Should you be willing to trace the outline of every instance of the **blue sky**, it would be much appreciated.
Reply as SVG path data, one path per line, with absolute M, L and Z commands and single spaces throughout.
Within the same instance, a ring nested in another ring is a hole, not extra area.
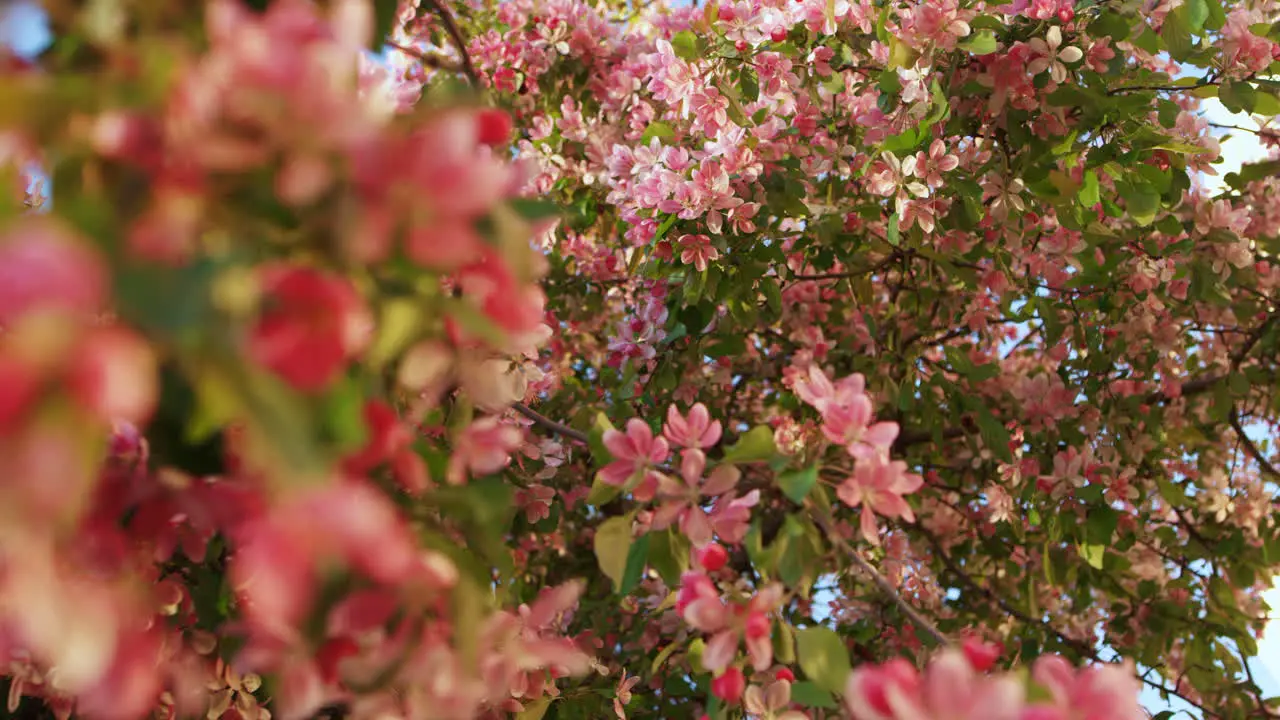
M 16 0 L 0 10 L 0 42 L 11 47 L 20 54 L 28 56 L 38 52 L 48 44 L 50 37 L 43 12 L 37 4 L 28 0 Z M 1218 177 L 1206 176 L 1202 179 L 1206 187 L 1212 191 L 1222 188 L 1222 177 L 1239 169 L 1244 162 L 1265 158 L 1265 152 L 1253 134 L 1237 132 L 1223 143 L 1223 160 L 1218 166 Z M 1280 628 L 1272 625 L 1259 645 L 1259 656 L 1253 664 L 1255 675 L 1269 695 L 1280 695 Z M 1205 104 L 1206 114 L 1212 123 L 1257 129 L 1257 123 L 1245 115 L 1229 113 L 1217 100 L 1208 100 Z M 1184 710 L 1187 706 L 1176 702 L 1171 705 L 1164 703 L 1155 692 L 1148 689 L 1142 697 L 1144 705 L 1153 712 L 1165 709 Z M 1265 596 L 1271 607 L 1280 608 L 1280 577 Z M 1220 137 L 1227 135 L 1229 131 L 1214 129 L 1214 134 Z M 823 605 L 820 600 L 815 607 Z

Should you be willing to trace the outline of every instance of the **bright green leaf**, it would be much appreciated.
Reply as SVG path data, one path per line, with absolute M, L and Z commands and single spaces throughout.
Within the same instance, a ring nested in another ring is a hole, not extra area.
M 682 59 L 691 62 L 697 60 L 699 56 L 697 36 L 691 31 L 685 30 L 677 33 L 672 37 L 671 42 L 672 47 L 676 55 Z
M 1096 173 L 1092 170 L 1087 170 L 1084 175 L 1084 181 L 1078 195 L 1079 200 L 1082 206 L 1087 209 L 1091 209 L 1100 202 L 1100 186 Z
M 820 688 L 835 693 L 842 693 L 851 668 L 847 649 L 840 635 L 827 627 L 811 627 L 797 631 L 797 652 L 799 663 L 807 678 Z
M 956 44 L 961 48 L 975 55 L 987 55 L 993 53 L 997 50 L 997 41 L 994 31 L 983 29 L 972 34 Z
M 597 528 L 593 544 L 599 567 L 613 581 L 615 589 L 621 588 L 626 576 L 632 541 L 632 514 L 607 519 Z
M 653 138 L 669 138 L 674 136 L 674 131 L 670 125 L 666 123 L 658 121 L 653 121 L 648 126 L 640 138 L 640 143 L 647 146 Z
M 1099 570 L 1103 569 L 1103 563 L 1105 555 L 1106 546 L 1095 544 L 1083 544 L 1079 546 L 1080 556 L 1092 567 Z
M 818 476 L 818 466 L 815 464 L 803 469 L 788 472 L 778 475 L 777 482 L 785 495 L 794 502 L 802 503 L 816 483 Z
M 1160 32 L 1160 37 L 1164 42 L 1170 56 L 1177 61 L 1185 61 L 1190 55 L 1193 49 L 1192 31 L 1189 25 L 1185 12 L 1181 12 L 1182 8 L 1178 8 L 1168 14 L 1165 19 Z
M 1209 17 L 1210 13 L 1208 0 L 1184 0 L 1182 5 L 1174 11 L 1177 12 L 1182 12 L 1191 33 L 1200 33 Z
M 793 684 L 791 688 L 791 697 L 792 701 L 805 707 L 834 709 L 838 706 L 832 694 L 814 683 L 806 681 L 800 681 Z
M 724 462 L 729 463 L 744 463 L 755 462 L 770 459 L 776 452 L 772 430 L 765 426 L 757 426 L 739 438 L 737 442 L 725 451 Z
M 651 532 L 648 536 L 651 540 L 649 550 L 649 563 L 669 587 L 678 587 L 681 575 L 688 569 L 691 544 L 685 535 L 670 528 L 660 532 Z

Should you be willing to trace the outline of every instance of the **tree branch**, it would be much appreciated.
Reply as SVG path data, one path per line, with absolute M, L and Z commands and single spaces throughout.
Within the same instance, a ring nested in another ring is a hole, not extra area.
M 457 72 L 462 70 L 461 66 L 454 65 L 439 56 L 424 52 L 412 47 L 407 46 L 391 41 L 387 41 L 386 45 L 416 59 L 424 65 L 429 67 L 442 69 Z
M 479 78 L 468 52 L 466 40 L 449 9 L 439 0 L 426 0 L 427 4 L 434 10 L 441 20 L 447 33 L 457 48 L 461 58 L 463 72 L 467 75 L 473 85 L 479 85 Z
M 858 567 L 870 576 L 877 587 L 894 601 L 898 608 L 918 627 L 929 635 L 940 645 L 945 646 L 951 644 L 946 636 L 932 623 L 922 615 L 903 598 L 896 588 L 836 532 L 828 515 L 810 507 L 812 517 L 831 542 L 850 557 Z
M 588 435 L 547 417 L 521 403 L 516 403 L 512 407 L 516 412 L 533 421 L 535 425 L 556 434 L 576 441 L 584 445 L 589 445 Z
M 1265 457 L 1260 450 L 1247 435 L 1240 422 L 1237 410 L 1233 407 L 1228 416 L 1229 423 L 1237 435 L 1244 449 L 1258 464 L 1262 471 L 1276 478 L 1280 478 L 1280 472 Z

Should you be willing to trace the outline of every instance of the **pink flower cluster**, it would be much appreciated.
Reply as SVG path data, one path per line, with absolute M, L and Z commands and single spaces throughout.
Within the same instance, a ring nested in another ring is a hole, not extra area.
M 872 400 L 865 390 L 865 378 L 859 374 L 854 374 L 833 383 L 817 365 L 792 373 L 792 389 L 800 399 L 819 411 L 822 420 L 821 431 L 828 440 L 843 448 L 855 462 L 853 472 L 837 489 L 838 497 L 852 508 L 861 507 L 861 533 L 869 543 L 880 544 L 875 513 L 914 522 L 914 512 L 902 496 L 917 491 L 923 484 L 923 477 L 909 472 L 905 462 L 888 460 L 889 452 L 900 430 L 895 422 L 875 422 Z
M 707 546 L 717 535 L 730 545 L 741 542 L 749 526 L 751 510 L 759 501 L 760 492 L 754 489 L 739 497 L 734 491 L 742 473 L 732 464 L 719 464 L 704 479 L 707 463 L 705 450 L 714 447 L 721 439 L 722 427 L 719 420 L 712 420 L 705 405 L 697 403 L 683 416 L 674 404 L 669 407 L 662 434 L 655 437 L 647 424 L 639 418 L 629 420 L 624 431 L 607 430 L 602 439 L 614 460 L 599 471 L 601 480 L 611 486 L 628 488 L 637 501 L 658 503 L 650 517 L 651 528 L 660 530 L 675 526 L 699 548 Z M 683 448 L 677 478 L 663 465 L 669 456 L 671 445 Z M 708 498 L 714 501 L 709 509 L 704 506 Z

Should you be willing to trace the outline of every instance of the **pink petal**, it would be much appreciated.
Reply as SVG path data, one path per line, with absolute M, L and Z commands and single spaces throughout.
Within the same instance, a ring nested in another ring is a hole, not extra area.
M 865 539 L 873 545 L 880 546 L 880 541 L 878 535 L 878 527 L 873 510 L 868 506 L 864 504 L 861 514 L 860 524 L 862 533 Z
M 881 422 L 873 424 L 867 429 L 863 436 L 865 443 L 885 449 L 889 449 L 898 436 L 899 432 L 899 425 L 895 422 Z
M 707 643 L 702 656 L 702 663 L 704 668 L 712 672 L 717 672 L 728 666 L 733 660 L 737 653 L 738 639 L 736 633 L 726 630 L 717 634 Z
M 636 452 L 635 447 L 628 435 L 622 433 L 616 430 L 607 430 L 602 437 L 602 442 L 612 455 L 618 460 L 631 459 L 635 458 Z
M 695 628 L 704 632 L 715 632 L 725 627 L 728 621 L 728 611 L 719 598 L 712 596 L 695 600 L 687 605 L 684 611 L 683 616 L 686 622 Z
M 712 541 L 713 531 L 710 523 L 704 511 L 698 507 L 689 507 L 687 512 L 684 516 L 681 526 L 682 531 L 690 540 L 696 548 L 704 547 Z
M 736 466 L 729 464 L 716 467 L 702 486 L 701 490 L 704 495 L 711 496 L 718 496 L 730 491 L 735 487 L 741 476 L 741 472 Z

